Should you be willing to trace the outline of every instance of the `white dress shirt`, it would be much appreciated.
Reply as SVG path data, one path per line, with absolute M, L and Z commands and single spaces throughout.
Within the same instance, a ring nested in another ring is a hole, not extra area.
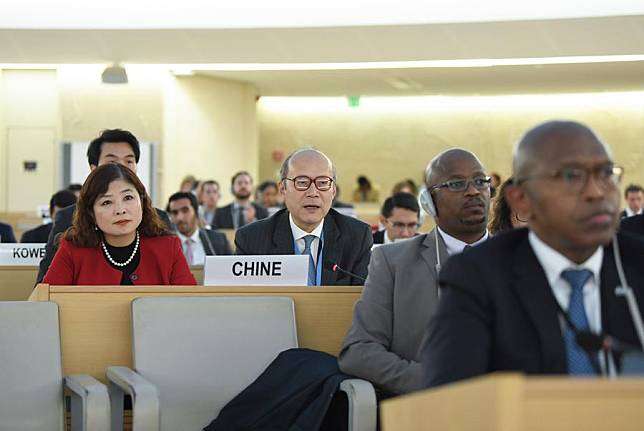
M 450 256 L 457 254 L 462 253 L 466 246 L 475 246 L 484 242 L 488 239 L 489 235 L 488 231 L 486 230 L 484 235 L 480 239 L 473 243 L 469 244 L 451 236 L 445 232 L 439 227 L 437 225 L 437 229 L 444 241 L 445 242 L 447 251 Z
M 387 230 L 385 228 L 383 238 L 383 244 L 389 244 L 394 242 L 389 238 Z
M 631 208 L 627 206 L 625 209 L 626 215 L 626 217 L 630 217 L 635 215 L 639 215 L 643 213 L 643 209 L 638 210 L 640 211 L 635 212 L 630 209 Z
M 563 310 L 567 312 L 572 288 L 569 283 L 560 276 L 563 271 L 569 269 L 586 269 L 591 271 L 593 275 L 586 283 L 583 288 L 584 306 L 590 329 L 594 333 L 600 334 L 602 330 L 600 288 L 600 275 L 604 252 L 603 247 L 599 246 L 593 255 L 581 264 L 576 264 L 541 240 L 534 232 L 529 231 L 529 242 L 545 274 L 551 289 L 557 301 Z M 603 355 L 599 355 L 601 369 L 605 370 L 605 361 Z M 614 375 L 615 369 L 611 359 L 609 367 L 609 375 Z M 565 320 L 560 317 L 560 324 L 563 332 L 567 326 Z
M 204 265 L 206 256 L 204 247 L 201 241 L 199 234 L 199 228 L 189 238 L 178 232 L 177 234 L 181 241 L 183 253 L 187 260 L 187 247 L 186 240 L 190 239 L 192 242 L 192 254 L 193 256 L 192 265 Z
M 324 219 L 320 222 L 318 226 L 310 233 L 303 230 L 298 227 L 295 223 L 293 219 L 291 214 L 289 212 L 289 219 L 290 225 L 294 240 L 301 254 L 304 251 L 305 245 L 304 237 L 308 235 L 313 235 L 316 237 L 313 241 L 311 245 L 311 254 L 313 257 L 317 265 L 318 252 L 320 243 L 320 238 L 322 234 L 323 229 Z

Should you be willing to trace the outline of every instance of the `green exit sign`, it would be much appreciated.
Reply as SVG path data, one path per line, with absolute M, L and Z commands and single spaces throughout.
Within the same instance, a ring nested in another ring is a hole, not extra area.
M 360 105 L 360 96 L 348 96 L 347 98 L 349 107 L 359 107 Z

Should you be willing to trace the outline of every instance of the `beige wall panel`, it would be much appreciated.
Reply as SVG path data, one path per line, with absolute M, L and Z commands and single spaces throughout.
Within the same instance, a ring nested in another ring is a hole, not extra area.
M 200 179 L 215 179 L 221 183 L 223 195 L 219 205 L 225 204 L 230 201 L 229 184 L 230 177 L 237 171 L 246 170 L 256 177 L 258 170 L 258 145 L 254 88 L 246 84 L 199 76 L 171 78 L 167 84 L 164 114 L 164 144 L 162 150 L 163 179 L 161 193 L 165 199 L 179 188 L 181 179 L 190 173 Z
M 89 141 L 98 135 L 101 130 L 109 128 L 121 128 L 131 131 L 141 141 L 160 143 L 162 139 L 163 85 L 164 73 L 152 70 L 142 71 L 128 70 L 129 83 L 125 84 L 102 84 L 101 79 L 102 67 L 72 68 L 62 67 L 58 72 L 61 97 L 63 134 L 63 139 L 69 141 Z
M 383 200 L 396 182 L 409 177 L 420 183 L 427 163 L 437 153 L 450 147 L 457 146 L 475 151 L 489 171 L 498 171 L 505 179 L 511 172 L 511 153 L 515 143 L 527 129 L 545 120 L 558 118 L 579 120 L 589 125 L 611 145 L 616 161 L 626 167 L 624 183 L 633 182 L 644 183 L 644 93 L 627 93 L 626 98 L 619 95 L 609 97 L 599 94 L 586 96 L 564 95 L 560 97 L 543 96 L 480 98 L 432 98 L 425 105 L 398 103 L 376 109 L 359 108 L 318 111 L 314 109 L 275 108 L 261 102 L 258 106 L 260 137 L 260 178 L 275 178 L 279 165 L 271 159 L 272 151 L 279 149 L 289 152 L 301 146 L 315 146 L 327 153 L 336 163 L 344 200 L 349 200 L 357 175 L 364 174 L 381 187 Z
M 0 175 L 0 210 L 7 211 L 35 210 L 36 205 L 48 204 L 50 196 L 56 187 L 59 175 L 58 148 L 57 143 L 60 138 L 60 106 L 56 70 L 4 70 L 0 76 L 0 109 L 2 113 L 0 119 L 0 165 L 4 171 L 4 175 Z M 16 164 L 16 160 L 21 164 L 25 157 L 39 161 L 36 176 L 29 174 L 24 178 L 20 165 Z M 8 160 L 10 154 L 15 155 L 18 159 Z M 38 189 L 33 192 L 24 193 L 34 188 Z
M 8 132 L 6 158 L 7 192 L 7 207 L 14 211 L 31 211 L 36 212 L 38 205 L 47 205 L 52 195 L 57 188 L 57 181 L 54 174 L 55 154 L 55 128 L 10 128 Z M 36 162 L 36 170 L 25 170 L 25 162 Z

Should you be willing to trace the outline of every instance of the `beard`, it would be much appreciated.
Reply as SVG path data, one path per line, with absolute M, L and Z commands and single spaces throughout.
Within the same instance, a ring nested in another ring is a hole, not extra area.
M 250 198 L 251 194 L 248 190 L 248 192 L 243 191 L 241 192 L 235 192 L 234 195 L 237 199 L 242 200 L 246 200 Z

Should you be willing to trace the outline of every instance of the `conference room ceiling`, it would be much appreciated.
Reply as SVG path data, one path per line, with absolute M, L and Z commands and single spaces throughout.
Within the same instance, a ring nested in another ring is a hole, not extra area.
M 39 64 L 86 64 L 90 63 L 155 64 L 189 64 L 197 74 L 249 82 L 256 86 L 259 94 L 268 96 L 311 95 L 389 95 L 523 93 L 569 91 L 628 90 L 644 88 L 644 61 L 582 64 L 564 64 L 459 68 L 421 68 L 291 71 L 244 71 L 243 63 L 338 63 L 439 60 L 536 58 L 587 56 L 644 55 L 644 15 L 633 16 L 501 22 L 384 26 L 329 27 L 320 28 L 104 30 L 56 30 L 0 29 L 0 63 Z M 235 71 L 210 70 L 213 64 L 237 64 Z

